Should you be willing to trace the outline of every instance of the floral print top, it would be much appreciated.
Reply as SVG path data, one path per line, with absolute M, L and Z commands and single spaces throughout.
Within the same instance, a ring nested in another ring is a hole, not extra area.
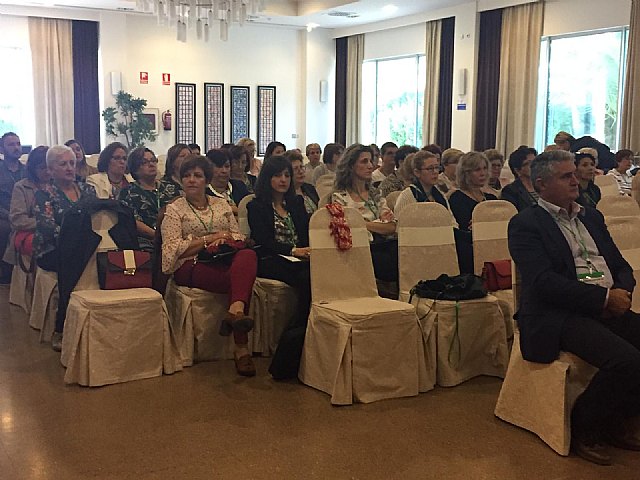
M 368 201 L 354 201 L 348 191 L 338 191 L 332 193 L 331 201 L 340 204 L 344 207 L 348 207 L 356 209 L 361 214 L 365 221 L 375 221 L 380 220 L 382 215 L 384 214 L 393 216 L 389 207 L 387 206 L 386 199 L 382 197 L 373 196 L 370 192 Z M 373 234 L 369 231 L 369 240 L 373 242 Z
M 183 196 L 167 206 L 166 211 L 161 227 L 162 239 L 162 269 L 164 273 L 171 274 L 180 268 L 185 261 L 192 259 L 197 255 L 185 258 L 179 258 L 189 247 L 192 240 L 209 234 L 224 231 L 231 232 L 233 240 L 245 240 L 244 234 L 240 233 L 238 224 L 228 203 L 223 199 L 206 195 L 208 202 L 208 208 L 204 210 L 195 209 Z
M 48 253 L 54 251 L 57 247 L 57 242 L 64 213 L 69 209 L 80 202 L 92 198 L 96 198 L 96 193 L 94 187 L 83 182 L 79 181 L 75 183 L 79 190 L 79 197 L 77 201 L 71 201 L 59 187 L 54 184 L 49 185 L 45 190 L 38 190 L 35 194 L 35 204 L 36 230 L 34 236 L 33 245 L 34 257 L 39 258 Z
M 180 196 L 180 192 L 175 188 L 175 184 L 161 180 L 156 183 L 156 188 L 153 190 L 145 190 L 140 183 L 136 181 L 120 192 L 118 199 L 122 203 L 132 209 L 135 219 L 154 229 L 156 228 L 157 217 L 160 210 L 163 207 L 176 197 Z

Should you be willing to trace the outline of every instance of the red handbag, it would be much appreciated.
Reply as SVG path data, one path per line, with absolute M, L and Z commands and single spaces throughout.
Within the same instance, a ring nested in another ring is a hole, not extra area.
M 490 292 L 501 290 L 507 290 L 512 288 L 512 279 L 511 260 L 500 260 L 485 262 L 482 271 L 482 276 L 485 288 Z
M 14 240 L 14 245 L 18 253 L 22 255 L 32 256 L 33 252 L 33 247 L 32 247 L 34 232 L 30 231 L 22 230 L 16 232 Z
M 99 252 L 97 256 L 98 278 L 101 289 L 110 290 L 138 288 L 151 288 L 152 284 L 152 268 L 151 253 L 137 250 L 114 250 L 116 251 Z

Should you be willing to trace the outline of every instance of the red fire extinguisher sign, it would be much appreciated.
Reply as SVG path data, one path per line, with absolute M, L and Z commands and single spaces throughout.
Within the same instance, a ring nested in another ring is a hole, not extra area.
M 170 74 L 168 73 L 163 73 L 162 76 L 162 84 L 165 85 L 170 85 L 171 83 L 170 78 Z

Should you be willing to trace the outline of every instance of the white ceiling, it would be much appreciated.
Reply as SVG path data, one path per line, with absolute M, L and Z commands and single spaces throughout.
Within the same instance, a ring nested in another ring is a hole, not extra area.
M 323 28 L 342 28 L 415 15 L 422 12 L 435 10 L 468 2 L 470 0 L 362 0 L 358 1 L 346 0 L 265 0 L 266 9 L 257 16 L 254 23 L 263 23 L 276 25 L 303 26 L 309 23 L 314 23 Z M 78 9 L 135 11 L 136 5 L 136 0 L 0 0 L 0 4 L 39 7 L 62 7 Z M 352 14 L 350 18 L 328 15 L 333 12 L 340 12 L 344 14 Z M 396 8 L 394 12 L 383 7 L 393 4 Z M 199 0 L 199 4 L 210 3 L 206 0 Z

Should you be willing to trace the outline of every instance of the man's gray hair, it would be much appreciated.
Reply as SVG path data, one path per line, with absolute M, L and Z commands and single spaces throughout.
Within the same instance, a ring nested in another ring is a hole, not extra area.
M 551 150 L 553 151 L 548 151 L 541 154 L 536 157 L 531 164 L 530 168 L 531 172 L 531 181 L 536 191 L 538 191 L 538 187 L 536 183 L 537 179 L 544 181 L 553 175 L 553 168 L 556 163 L 566 161 L 570 161 L 574 162 L 574 154 L 564 150 Z
M 62 157 L 67 153 L 71 153 L 75 161 L 75 154 L 71 148 L 67 146 L 61 145 L 54 145 L 48 149 L 46 156 L 46 164 L 48 168 L 52 168 L 55 162 Z

